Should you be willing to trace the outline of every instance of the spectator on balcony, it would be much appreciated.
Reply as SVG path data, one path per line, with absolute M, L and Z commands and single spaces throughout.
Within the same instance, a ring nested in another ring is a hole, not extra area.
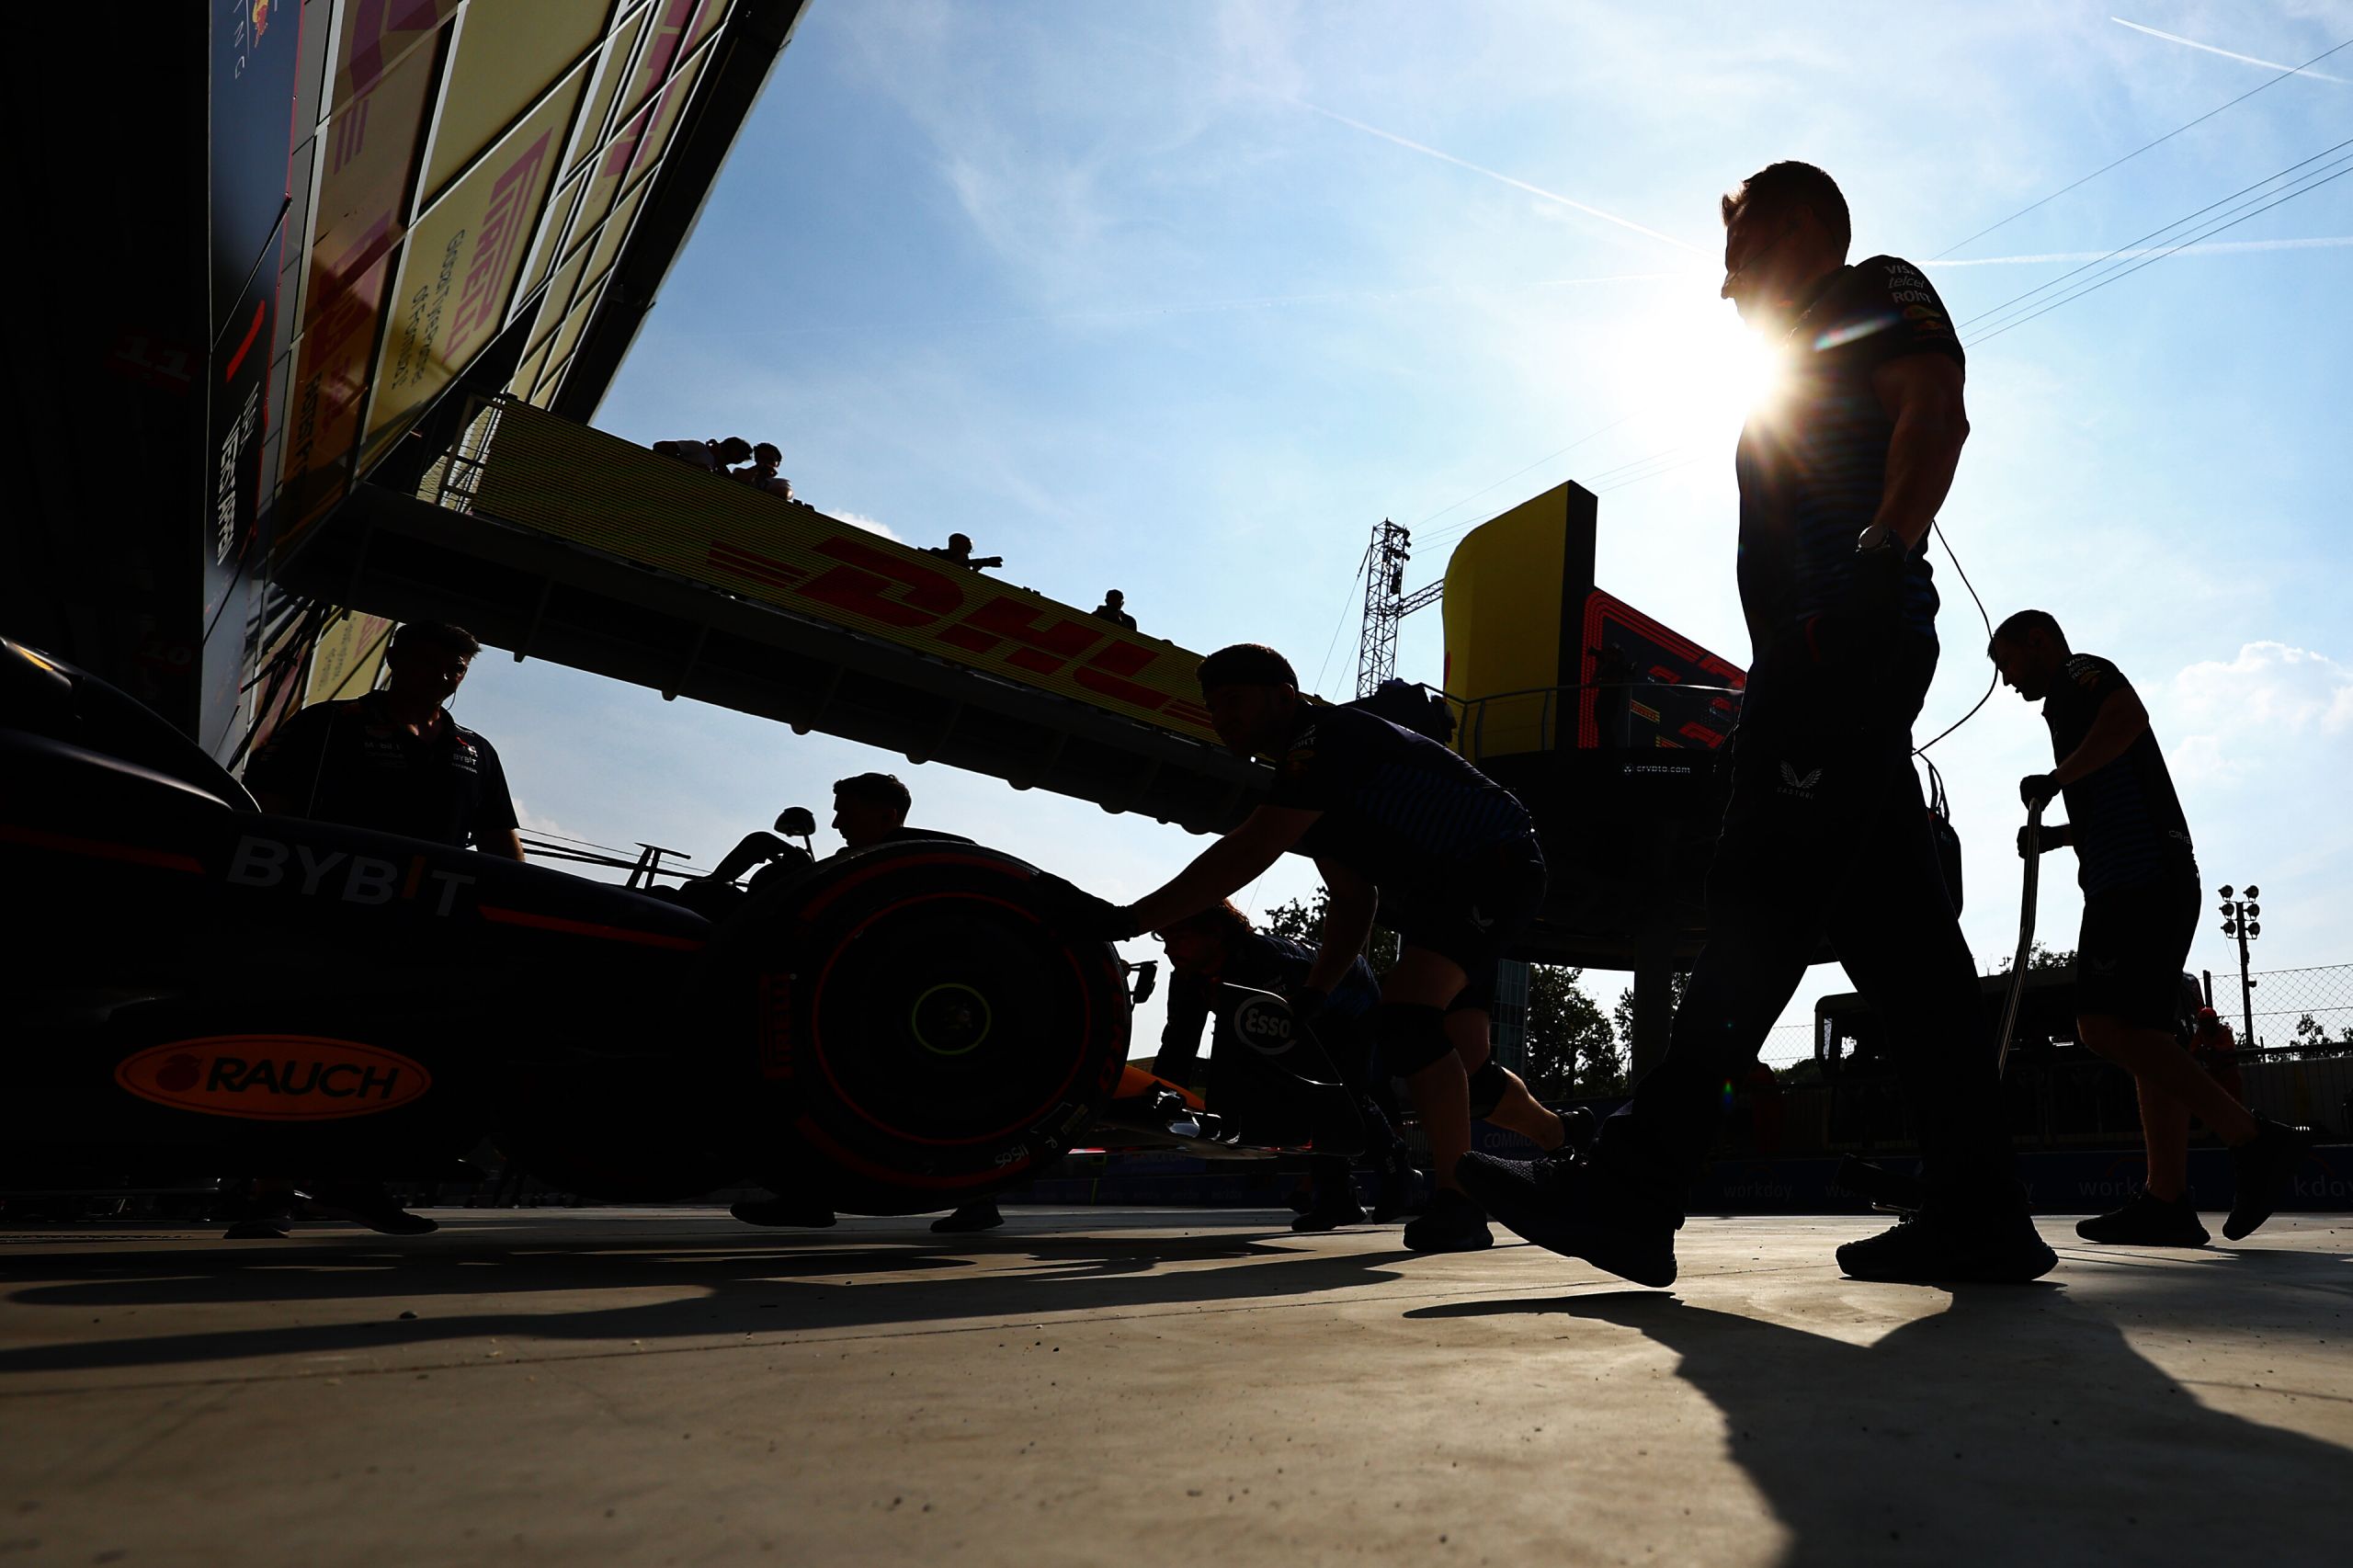
M 753 446 L 739 436 L 704 440 L 667 440 L 653 443 L 651 450 L 710 472 L 726 472 L 734 465 L 745 462 L 755 455 Z
M 1092 612 L 1096 617 L 1113 622 L 1129 630 L 1135 630 L 1137 624 L 1133 617 L 1124 610 L 1124 596 L 1121 590 L 1114 588 L 1107 591 L 1103 602 Z
M 772 443 L 763 442 L 753 447 L 751 465 L 731 471 L 730 476 L 765 493 L 788 501 L 794 499 L 791 483 L 779 472 L 781 460 L 780 449 Z
M 925 552 L 942 557 L 956 564 L 975 570 L 986 567 L 1003 567 L 1002 556 L 977 558 L 972 555 L 973 544 L 969 536 L 952 532 L 946 546 L 930 548 Z

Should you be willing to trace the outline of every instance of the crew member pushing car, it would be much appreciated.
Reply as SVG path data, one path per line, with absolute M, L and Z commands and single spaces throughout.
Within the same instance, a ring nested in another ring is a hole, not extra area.
M 1542 906 L 1547 872 L 1532 824 L 1522 803 L 1443 744 L 1358 708 L 1324 704 L 1302 694 L 1290 662 L 1270 647 L 1236 643 L 1204 659 L 1199 676 L 1216 733 L 1235 754 L 1276 759 L 1276 780 L 1266 802 L 1162 888 L 1123 909 L 1060 883 L 1066 928 L 1114 941 L 1165 926 L 1230 895 L 1292 848 L 1313 857 L 1331 895 L 1317 956 L 1304 988 L 1328 994 L 1363 949 L 1376 913 L 1402 937 L 1400 959 L 1382 983 L 1372 1034 L 1389 1070 L 1404 1076 L 1431 1147 L 1437 1187 L 1429 1210 L 1405 1228 L 1405 1245 L 1415 1251 L 1471 1251 L 1493 1244 L 1483 1213 L 1455 1184 L 1455 1164 L 1469 1149 L 1472 1097 L 1533 1108 L 1521 1130 L 1545 1149 L 1561 1146 L 1566 1125 L 1527 1097 L 1525 1087 L 1484 1050 L 1495 966 Z M 1477 1061 L 1461 1054 L 1449 1028 L 1448 1012 L 1476 1014 L 1461 1036 L 1480 1048 Z

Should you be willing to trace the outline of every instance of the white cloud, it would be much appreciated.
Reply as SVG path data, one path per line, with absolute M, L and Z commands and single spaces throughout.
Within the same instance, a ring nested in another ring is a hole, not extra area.
M 557 837 L 574 837 L 554 819 L 537 813 L 519 797 L 515 797 L 513 801 L 519 826 L 523 831 Z
M 2185 775 L 2229 779 L 2279 760 L 2279 752 L 2302 750 L 2313 739 L 2353 734 L 2353 667 L 2314 652 L 2268 641 L 2245 643 L 2233 661 L 2204 661 L 2184 668 L 2175 678 L 2170 708 L 2188 731 L 2174 752 Z
M 904 542 L 892 528 L 877 519 L 853 511 L 844 510 L 833 510 L 825 514 L 835 519 L 875 533 L 896 541 Z

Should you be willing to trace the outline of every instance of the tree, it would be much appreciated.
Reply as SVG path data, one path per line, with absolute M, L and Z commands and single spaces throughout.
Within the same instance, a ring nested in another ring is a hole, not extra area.
M 1538 1096 L 1556 1098 L 1620 1093 L 1625 1085 L 1626 1063 L 1618 1031 L 1592 996 L 1581 986 L 1582 969 L 1530 965 L 1523 1075 Z
M 2029 951 L 2027 968 L 2028 974 L 2071 972 L 2076 964 L 2076 949 L 2052 949 L 2038 940 L 2032 943 Z M 2003 959 L 1995 973 L 2008 973 L 2013 967 L 2014 956 Z
M 1269 908 L 1253 922 L 1260 931 L 1298 941 L 1312 947 L 1319 947 L 1329 900 L 1327 891 L 1319 888 L 1309 900 L 1295 899 Z M 1394 934 L 1376 922 L 1367 945 L 1366 960 L 1377 981 L 1385 977 L 1395 962 L 1399 947 Z
M 2327 1027 L 2308 1011 L 2300 1017 L 2294 1029 L 2294 1043 L 2301 1047 L 2313 1047 L 2336 1044 L 2353 1044 L 2353 1025 L 2347 1025 L 2336 1039 L 2331 1040 Z

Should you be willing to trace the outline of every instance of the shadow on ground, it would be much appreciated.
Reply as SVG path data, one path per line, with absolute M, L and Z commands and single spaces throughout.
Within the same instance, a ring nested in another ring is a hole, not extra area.
M 1920 1562 L 2344 1563 L 2353 1552 L 2353 1519 L 2344 1503 L 2353 1481 L 2353 1450 L 2218 1410 L 2200 1396 L 2232 1399 L 2231 1386 L 2264 1388 L 2271 1398 L 2325 1401 L 2310 1424 L 2348 1428 L 2343 1393 L 2293 1390 L 2263 1376 L 2286 1359 L 2264 1344 L 2292 1346 L 2308 1371 L 2353 1323 L 2341 1285 L 2343 1258 L 2271 1253 L 2248 1268 L 2151 1274 L 2098 1293 L 2054 1285 L 1962 1288 L 1938 1311 L 1858 1344 L 1788 1322 L 1693 1306 L 1665 1293 L 1635 1291 L 1434 1305 L 1408 1314 L 1424 1320 L 1538 1312 L 1621 1324 L 1677 1355 L 1679 1375 L 1722 1412 L 1727 1449 L 1792 1536 L 1785 1562 L 1795 1564 Z M 1868 1336 L 1868 1320 L 1837 1295 L 1813 1301 L 1807 1323 Z M 2170 1370 L 2126 1339 L 2125 1321 Z
M 735 1230 L 645 1236 L 618 1220 L 572 1242 L 513 1241 L 465 1225 L 415 1242 L 167 1248 L 93 1255 L 82 1249 L 0 1256 L 0 1286 L 12 1308 L 100 1312 L 159 1308 L 165 1322 L 178 1310 L 263 1303 L 388 1303 L 381 1319 L 109 1337 L 0 1350 L 0 1374 L 108 1368 L 157 1367 L 408 1346 L 483 1335 L 520 1335 L 544 1342 L 638 1340 L 904 1326 L 929 1322 L 1171 1306 L 1234 1307 L 1391 1279 L 1404 1252 L 1323 1254 L 1287 1230 L 1157 1236 L 1003 1232 L 977 1237 Z M 655 1301 L 602 1302 L 600 1293 L 692 1292 Z M 587 1295 L 585 1303 L 553 1305 L 557 1295 Z

